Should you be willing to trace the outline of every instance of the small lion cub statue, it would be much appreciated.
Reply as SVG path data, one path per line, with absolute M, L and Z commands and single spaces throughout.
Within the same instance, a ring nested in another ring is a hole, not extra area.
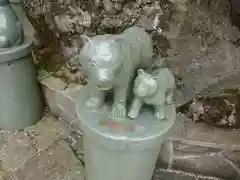
M 134 94 L 134 98 L 128 114 L 129 117 L 134 119 L 138 117 L 141 109 L 144 103 L 154 106 L 155 110 L 155 114 L 154 115 L 157 120 L 161 120 L 165 119 L 164 108 L 165 105 L 169 105 L 173 104 L 173 96 L 175 89 L 176 85 L 175 84 L 175 79 L 173 73 L 167 68 L 160 68 L 162 69 L 157 69 L 152 72 L 152 74 L 148 74 L 148 73 L 141 69 L 138 69 L 137 77 L 134 81 L 134 88 L 133 86 Z

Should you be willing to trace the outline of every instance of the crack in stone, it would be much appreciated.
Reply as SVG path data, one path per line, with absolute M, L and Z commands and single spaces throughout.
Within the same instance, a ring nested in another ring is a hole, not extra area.
M 74 122 L 74 119 L 73 121 L 69 123 L 65 120 L 60 117 L 56 117 L 56 119 L 58 119 L 60 121 L 66 126 L 73 132 L 79 135 L 80 136 L 84 135 L 81 133 L 83 132 L 79 132 L 81 131 L 75 129 L 71 126 Z
M 8 169 L 5 163 L 1 160 L 0 159 L 0 164 L 2 171 L 3 169 L 3 174 L 5 170 L 6 171 L 10 173 L 8 174 L 12 174 L 10 176 L 12 180 L 18 180 L 20 179 L 16 177 L 14 173 L 13 175 L 13 173 L 8 171 Z M 1 170 L 0 171 L 0 180 L 1 178 L 4 178 L 4 179 L 2 180 L 6 180 L 5 179 L 3 175 L 3 177 L 1 175 Z
M 58 140 L 54 140 L 52 143 L 52 144 L 46 146 L 42 149 L 41 149 L 33 154 L 33 155 L 27 158 L 25 162 L 22 163 L 19 167 L 19 168 L 14 169 L 12 172 L 14 173 L 19 170 L 23 168 L 24 168 L 25 165 L 32 159 L 40 153 L 49 149 L 55 145 L 62 140 L 60 139 L 56 139 Z
M 173 158 L 177 160 L 180 159 L 189 159 L 196 158 L 200 158 L 203 156 L 201 155 L 186 155 L 182 156 L 173 156 Z M 220 153 L 209 153 L 204 155 L 205 157 L 214 156 L 218 155 Z
M 231 166 L 238 174 L 240 177 L 240 170 L 234 162 L 229 159 L 221 152 L 220 155 L 224 158 L 225 162 Z
M 27 131 L 25 131 L 25 133 L 30 139 L 32 143 L 33 148 L 36 150 L 37 153 L 39 150 L 37 147 L 37 146 L 34 140 L 34 136 L 33 138 L 30 133 Z
M 78 159 L 83 166 L 84 168 L 85 166 L 85 164 L 83 156 L 83 152 L 82 152 L 79 153 L 78 149 L 76 147 L 75 148 L 73 144 L 77 142 L 76 141 L 73 137 L 64 137 L 60 138 L 60 139 L 65 141 L 68 145 L 71 150 L 76 158 L 77 159 Z
M 66 142 L 67 142 L 67 143 L 69 147 L 72 151 L 74 155 L 80 162 L 83 166 L 84 168 L 85 166 L 85 162 L 83 157 L 84 155 L 84 153 L 82 152 L 79 153 L 78 149 L 75 147 L 74 146 L 74 145 L 76 142 L 75 138 L 71 137 L 67 137 L 62 134 L 60 135 L 63 136 L 59 138 L 63 140 Z M 60 117 L 57 119 L 59 120 L 71 130 L 71 133 L 75 133 L 80 136 L 84 135 L 81 132 L 74 129 L 65 121 Z
M 174 142 L 172 143 L 177 142 L 179 143 L 191 145 L 198 146 L 206 148 L 208 147 L 211 148 L 223 149 L 227 149 L 231 151 L 233 151 L 240 150 L 240 146 L 238 145 L 233 145 L 231 146 L 223 144 L 219 144 L 211 142 L 206 142 L 194 140 L 191 140 L 183 138 L 170 138 L 168 139 Z
M 222 180 L 224 179 L 210 176 L 205 176 L 198 174 L 186 172 L 178 170 L 168 169 L 164 169 L 160 168 L 157 170 L 164 172 L 174 173 L 180 175 L 188 176 L 196 178 L 196 180 L 200 179 L 198 178 L 202 179 L 215 180 Z

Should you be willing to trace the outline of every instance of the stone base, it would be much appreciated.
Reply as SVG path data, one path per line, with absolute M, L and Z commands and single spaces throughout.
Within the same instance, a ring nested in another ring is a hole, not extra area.
M 159 120 L 155 119 L 153 109 L 148 107 L 143 107 L 139 115 L 135 120 L 128 117 L 121 117 L 119 113 L 111 115 L 111 108 L 112 104 L 111 100 L 107 101 L 103 106 L 98 109 L 92 109 L 87 106 L 86 102 L 88 99 L 90 90 L 86 85 L 77 98 L 76 109 L 78 116 L 80 126 L 84 133 L 83 139 L 84 145 L 84 155 L 86 175 L 88 180 L 97 180 L 101 179 L 108 180 L 151 180 L 162 142 L 166 139 L 166 134 L 173 124 L 176 118 L 176 110 L 173 105 L 165 106 L 165 120 Z M 102 165 L 104 161 L 104 166 Z

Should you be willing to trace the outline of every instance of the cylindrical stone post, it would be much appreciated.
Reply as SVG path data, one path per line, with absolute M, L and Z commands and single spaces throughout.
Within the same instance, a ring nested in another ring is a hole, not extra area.
M 107 111 L 102 110 L 98 112 L 92 112 L 89 110 L 83 108 L 82 101 L 77 101 L 77 111 L 80 122 L 80 126 L 84 135 L 83 138 L 86 180 L 151 180 L 162 143 L 166 137 L 166 134 L 174 122 L 176 117 L 175 107 L 171 106 L 165 108 L 168 116 L 166 120 L 160 121 L 154 120 L 152 113 L 148 109 L 142 110 L 138 119 L 134 120 L 130 120 L 116 121 L 106 118 L 105 115 Z
M 40 91 L 38 83 L 31 53 L 32 47 L 32 40 L 27 36 L 22 44 L 14 47 L 8 48 L 4 48 L 0 49 L 0 128 L 8 130 L 20 130 L 36 123 L 40 119 L 43 114 L 43 105 L 41 100 Z

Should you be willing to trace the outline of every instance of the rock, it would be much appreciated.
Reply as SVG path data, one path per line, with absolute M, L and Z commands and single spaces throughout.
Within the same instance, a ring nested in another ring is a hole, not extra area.
M 156 171 L 157 178 L 161 173 L 160 177 L 163 179 L 170 179 L 174 177 L 181 179 L 182 177 L 187 179 L 193 177 L 184 177 L 189 174 L 198 179 L 231 179 L 240 178 L 240 169 L 239 152 L 240 148 L 239 139 L 239 130 L 225 130 L 211 127 L 203 123 L 195 123 L 191 121 L 186 118 L 182 117 L 184 126 L 183 131 L 185 132 L 177 136 L 169 137 L 172 142 L 168 141 L 163 144 L 161 151 L 160 156 L 157 162 L 156 169 L 159 170 L 159 175 Z
M 212 177 L 210 176 L 204 176 L 198 175 L 191 173 L 187 173 L 182 171 L 178 171 L 167 169 L 168 170 L 162 169 L 157 169 L 155 172 L 153 179 L 154 180 L 186 180 L 224 180 L 224 179 Z
M 22 131 L 23 132 L 17 132 L 13 133 L 9 132 L 0 132 L 0 161 L 5 165 L 7 170 L 12 171 L 14 171 L 20 168 L 24 163 L 30 159 L 32 155 L 34 155 L 37 151 L 31 139 L 26 133 Z
M 74 110 L 75 109 L 74 106 L 75 105 L 72 101 L 71 103 L 71 99 L 62 100 L 65 102 L 68 102 L 68 104 L 58 104 L 57 100 L 57 96 L 58 96 L 58 98 L 69 98 L 67 97 L 62 95 L 61 92 L 62 91 L 55 91 L 48 88 L 44 86 L 43 89 L 43 93 L 46 99 L 46 103 L 50 110 L 53 114 L 59 116 L 63 118 L 70 124 L 76 118 L 76 114 Z M 73 114 L 66 112 L 68 111 L 64 108 L 69 108 L 69 103 L 70 101 L 71 109 L 70 107 L 71 111 L 69 112 L 74 112 Z M 58 94 L 56 93 L 60 93 L 60 95 L 57 95 Z
M 179 62 L 174 62 L 170 63 L 171 68 L 174 69 L 175 73 L 181 78 L 181 82 L 182 88 L 181 88 L 179 96 L 176 97 L 176 102 L 177 106 L 183 105 L 189 101 L 197 94 L 211 86 L 215 85 L 227 78 L 234 76 L 238 73 L 240 67 L 239 54 L 238 49 L 235 45 L 228 41 L 223 41 L 218 43 L 214 46 L 200 53 L 194 58 Z
M 211 85 L 207 88 L 203 90 L 199 93 L 199 96 L 206 97 L 218 97 L 222 94 L 227 90 L 235 90 L 240 88 L 239 80 L 240 76 L 240 73 L 236 72 L 228 77 L 224 78 L 217 83 L 218 84 L 213 84 Z
M 73 130 L 62 121 L 50 115 L 47 115 L 35 125 L 20 132 L 8 132 L 0 131 L 0 180 L 24 180 L 28 179 L 41 180 L 64 179 L 68 179 L 75 180 L 79 179 L 84 180 L 84 168 L 80 161 L 82 158 L 82 136 Z
M 240 170 L 240 152 L 238 151 L 231 151 L 227 150 L 223 152 L 223 155 L 229 163 L 230 164 L 233 166 L 236 166 L 233 168 Z
M 233 62 L 237 62 L 237 56 L 234 61 L 235 47 L 230 44 L 239 37 L 240 33 L 235 27 L 232 27 L 229 14 L 230 12 L 228 0 L 216 1 L 209 2 L 196 0 L 192 1 L 178 1 L 174 0 L 159 2 L 151 0 L 149 1 L 125 1 L 103 0 L 96 0 L 82 1 L 78 0 L 74 3 L 70 1 L 64 1 L 60 0 L 54 1 L 51 0 L 40 3 L 40 0 L 24 0 L 24 5 L 27 16 L 35 29 L 44 46 L 54 49 L 55 53 L 62 54 L 58 59 L 65 62 L 74 54 L 80 51 L 83 43 L 80 39 L 78 43 L 74 43 L 79 34 L 84 34 L 91 36 L 108 33 L 116 34 L 131 26 L 139 24 L 145 28 L 153 38 L 154 50 L 156 56 L 160 56 L 160 59 L 165 59 L 169 62 L 170 66 L 181 79 L 181 84 L 183 88 L 180 90 L 176 100 L 178 105 L 183 104 L 194 96 L 209 87 L 233 76 L 237 76 L 237 72 L 227 75 L 228 72 L 232 70 Z M 48 54 L 46 63 L 48 67 L 55 58 L 51 58 L 54 53 L 44 52 L 42 54 Z M 229 65 L 224 68 L 226 62 Z
M 212 97 L 206 96 L 195 97 L 194 100 L 178 108 L 178 111 L 186 115 L 190 118 L 195 122 L 204 122 L 210 125 L 211 126 L 226 129 L 239 129 L 240 127 L 240 117 L 239 110 L 240 106 L 239 102 L 240 98 L 238 89 L 225 89 L 224 91 L 217 96 Z
M 173 15 L 172 21 L 180 21 L 181 25 L 185 15 L 181 15 L 182 8 L 188 3 L 184 1 L 180 3 L 176 1 L 159 3 L 151 0 L 149 1 L 132 1 L 96 0 L 82 1 L 78 0 L 75 2 L 58 0 L 56 1 L 45 1 L 42 3 L 38 0 L 24 0 L 23 3 L 28 18 L 37 32 L 40 42 L 46 46 L 51 44 L 55 44 L 55 48 L 59 50 L 59 54 L 64 46 L 69 44 L 75 34 L 85 34 L 91 36 L 98 34 L 111 33 L 116 34 L 131 26 L 136 25 L 140 20 L 149 19 L 154 25 L 156 32 L 163 32 L 157 29 L 162 29 L 167 32 L 167 21 L 171 19 L 170 12 L 171 10 Z M 175 18 L 175 13 L 177 18 L 178 17 L 184 16 L 179 19 Z
M 68 128 L 67 128 L 66 124 L 50 115 L 48 115 L 46 116 L 34 126 L 31 127 L 27 129 L 26 130 L 28 134 L 32 139 L 38 151 L 40 151 L 62 138 L 63 139 L 65 138 L 69 138 L 71 135 L 71 130 Z
M 165 173 L 165 171 L 172 171 L 176 172 L 181 171 L 191 173 L 199 174 L 207 176 L 213 176 L 217 178 L 230 179 L 240 178 L 239 153 L 240 146 L 239 145 L 238 138 L 239 131 L 222 130 L 222 129 L 213 128 L 205 124 L 198 123 L 194 123 L 187 121 L 184 124 L 185 136 L 178 139 L 172 139 L 173 146 L 169 143 L 165 144 L 163 149 L 161 149 L 161 152 L 166 152 L 162 154 L 157 162 L 156 169 L 163 169 Z M 173 174 L 168 174 L 169 177 L 173 176 Z M 202 175 L 200 179 L 205 179 Z M 173 148 L 173 154 L 172 151 L 172 146 Z
M 172 169 L 183 170 L 187 172 L 191 172 L 201 174 L 208 176 L 212 176 L 229 179 L 240 178 L 240 175 L 236 169 L 235 169 L 227 162 L 225 160 L 221 155 L 217 154 L 209 154 L 209 155 L 192 157 L 190 156 L 185 157 L 181 158 L 179 157 L 173 161 Z
M 54 143 L 46 149 L 36 154 L 20 169 L 15 173 L 18 178 L 24 180 L 49 180 L 54 178 L 59 179 L 59 177 L 63 177 L 62 178 L 79 164 L 79 162 L 76 158 L 66 142 L 62 141 L 57 141 L 59 142 Z M 80 174 L 79 179 L 81 176 Z
M 46 85 L 44 86 L 49 86 L 50 89 L 55 91 L 59 91 L 64 90 L 65 86 L 66 88 L 66 83 L 65 83 L 59 78 L 55 78 L 52 76 L 47 77 L 49 78 L 43 78 L 39 77 L 40 81 L 41 79 L 41 84 Z
M 194 123 L 190 121 L 189 122 L 185 122 L 185 140 L 189 140 L 197 145 L 199 145 L 207 147 L 217 147 L 222 149 L 239 150 L 240 148 L 240 144 L 238 140 L 238 138 L 239 130 L 226 130 L 215 128 L 204 123 Z
M 15 180 L 14 175 L 10 172 L 9 172 L 1 161 L 0 162 L 0 180 Z
M 49 176 L 47 180 L 57 179 L 68 180 L 82 180 L 86 179 L 83 177 L 85 177 L 84 173 L 84 169 L 82 165 L 78 165 L 74 167 L 65 172 L 63 171 L 55 172 Z
M 173 159 L 183 159 L 189 157 L 197 157 L 212 154 L 216 154 L 221 152 L 221 148 L 217 147 L 210 146 L 208 147 L 200 144 L 192 144 L 187 142 L 181 141 L 176 141 L 178 140 L 174 141 L 173 142 L 173 146 L 174 152 Z
M 74 83 L 68 85 L 64 83 L 61 79 L 57 78 L 51 76 L 49 79 L 45 79 L 40 81 L 41 82 L 42 86 L 43 93 L 45 97 L 47 105 L 49 106 L 52 113 L 63 118 L 63 119 L 67 121 L 68 124 L 74 124 L 74 126 L 77 126 L 77 116 L 75 108 L 75 103 L 77 95 L 81 90 L 83 86 L 78 84 L 74 84 Z
M 157 169 L 155 172 L 153 180 L 171 180 L 175 179 L 180 180 L 196 180 L 196 176 L 193 174 L 187 174 L 183 172 L 179 172 L 175 171 L 176 172 L 169 170 Z

